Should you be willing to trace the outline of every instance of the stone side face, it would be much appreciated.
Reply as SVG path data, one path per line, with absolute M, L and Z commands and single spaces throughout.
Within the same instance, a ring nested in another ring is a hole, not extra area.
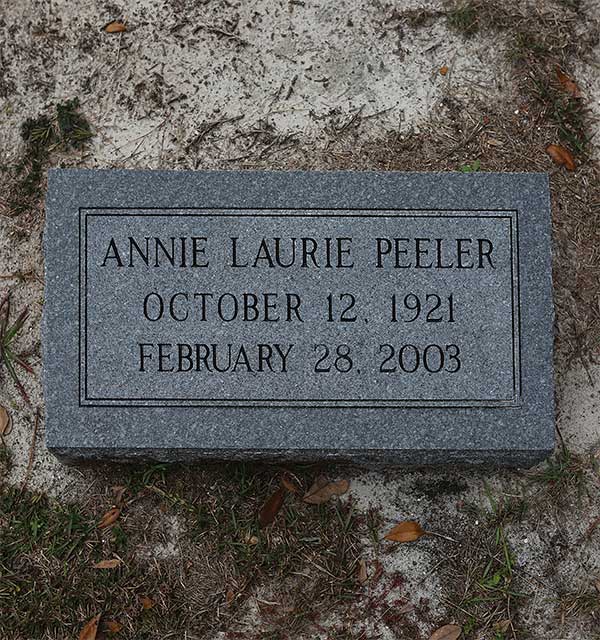
M 183 460 L 210 458 L 294 460 L 341 459 L 371 464 L 491 463 L 528 466 L 549 454 L 554 446 L 553 335 L 549 193 L 545 174 L 478 174 L 335 172 L 193 172 L 54 170 L 50 172 L 45 238 L 46 290 L 43 331 L 47 447 L 66 460 L 89 458 Z

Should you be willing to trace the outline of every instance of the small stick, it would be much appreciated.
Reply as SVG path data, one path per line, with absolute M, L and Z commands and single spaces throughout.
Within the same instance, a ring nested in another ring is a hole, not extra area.
M 0 274 L 0 280 L 12 280 L 29 281 L 34 280 L 39 282 L 43 285 L 43 280 L 32 270 L 25 272 L 18 270 L 16 272 L 10 273 Z
M 484 130 L 486 125 L 483 123 L 478 123 L 473 129 L 466 137 L 448 151 L 441 156 L 442 160 L 448 157 L 465 146 L 473 140 L 480 132 Z
M 284 99 L 285 100 L 287 101 L 291 96 L 294 90 L 294 87 L 298 79 L 298 74 L 296 74 L 291 81 L 289 87 L 288 91 Z
M 25 476 L 23 482 L 21 486 L 21 491 L 24 491 L 26 488 L 30 477 L 33 466 L 35 456 L 36 442 L 40 416 L 40 411 L 39 406 L 36 410 L 34 422 L 34 426 L 30 448 L 28 462 Z
M 426 534 L 429 535 L 447 540 L 455 543 L 459 542 L 457 540 L 453 538 L 437 532 L 429 531 L 425 531 Z
M 244 114 L 236 116 L 229 117 L 210 122 L 204 122 L 199 126 L 198 134 L 186 145 L 186 151 L 189 151 L 193 147 L 197 145 L 205 139 L 213 130 L 222 125 L 238 121 L 244 118 Z
M 217 35 L 221 35 L 234 40 L 238 42 L 243 45 L 248 45 L 249 43 L 245 40 L 236 34 L 228 31 L 215 25 L 207 24 L 200 24 L 194 29 L 193 34 L 195 35 L 199 30 L 204 29 L 208 31 Z

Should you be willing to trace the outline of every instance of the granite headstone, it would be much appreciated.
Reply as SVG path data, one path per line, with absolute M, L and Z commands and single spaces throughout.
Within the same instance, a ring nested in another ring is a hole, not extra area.
M 46 286 L 43 333 L 47 447 L 61 458 L 234 459 L 308 460 L 332 458 L 369 463 L 423 464 L 465 462 L 528 465 L 548 455 L 554 444 L 553 347 L 550 210 L 547 176 L 539 174 L 480 174 L 335 172 L 185 172 L 61 170 L 50 171 L 45 238 Z

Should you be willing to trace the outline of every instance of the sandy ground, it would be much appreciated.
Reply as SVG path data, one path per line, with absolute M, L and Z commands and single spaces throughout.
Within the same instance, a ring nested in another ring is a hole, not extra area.
M 304 149 L 327 146 L 329 128 L 342 126 L 361 110 L 367 121 L 360 134 L 368 139 L 390 129 L 409 131 L 428 119 L 446 95 L 493 99 L 511 90 L 509 71 L 502 57 L 502 43 L 489 44 L 481 35 L 466 41 L 437 20 L 426 32 L 407 29 L 391 8 L 368 2 L 290 4 L 268 2 L 232 5 L 216 2 L 203 5 L 181 2 L 170 11 L 166 2 L 132 2 L 124 13 L 108 4 L 85 2 L 74 13 L 67 2 L 22 2 L 5 11 L 3 60 L 5 93 L 0 114 L 3 162 L 12 158 L 20 145 L 20 124 L 28 117 L 34 117 L 58 102 L 77 96 L 97 135 L 82 157 L 67 157 L 56 160 L 83 167 L 195 168 L 236 167 L 245 157 L 235 134 L 267 127 L 284 140 L 298 136 Z M 30 305 L 33 322 L 28 324 L 30 344 L 39 341 L 38 329 L 43 295 L 40 248 L 41 228 L 34 229 L 27 242 L 14 243 L 14 221 L 0 220 L 1 273 L 33 270 L 41 279 L 16 288 L 15 299 Z M 30 486 L 65 495 L 66 485 L 79 477 L 39 450 Z M 25 415 L 15 421 L 13 482 L 22 477 L 27 463 L 31 425 Z M 190 147 L 205 124 L 240 116 L 244 119 L 223 125 L 203 144 Z M 214 34 L 198 25 L 238 24 L 235 32 L 246 43 Z M 126 20 L 131 30 L 112 36 L 101 31 L 104 24 L 115 18 Z M 42 405 L 40 385 L 27 381 L 35 405 Z M 437 5 L 408 2 L 404 10 Z M 443 65 L 450 69 L 444 77 L 438 71 Z M 283 153 L 294 154 L 284 141 Z
M 363 118 L 359 135 L 362 142 L 394 129 L 399 135 L 418 128 L 443 109 L 443 98 L 457 95 L 465 102 L 507 100 L 515 92 L 501 39 L 478 34 L 468 40 L 448 29 L 444 20 L 431 20 L 425 27 L 408 25 L 392 4 L 375 1 L 329 0 L 298 2 L 214 2 L 139 0 L 118 5 L 98 1 L 26 0 L 0 5 L 0 163 L 10 162 L 21 150 L 20 125 L 28 117 L 35 117 L 60 101 L 77 96 L 96 135 L 82 154 L 53 155 L 53 164 L 85 167 L 202 168 L 252 166 L 252 133 L 270 134 L 256 160 L 268 168 L 271 155 L 288 158 L 326 148 L 332 132 L 348 124 L 357 113 Z M 485 484 L 505 495 L 516 477 L 487 468 L 483 473 L 464 470 L 417 472 L 355 473 L 350 492 L 359 509 L 379 508 L 387 526 L 409 517 L 442 529 L 449 520 L 456 526 L 478 527 L 476 519 L 458 512 L 456 495 L 418 493 L 415 484 L 457 478 L 464 486 L 459 500 L 486 504 Z M 550 601 L 564 588 L 574 592 L 591 576 L 600 575 L 600 557 L 595 546 L 584 546 L 574 554 L 557 554 L 553 530 L 560 530 L 560 520 L 542 513 L 534 529 L 531 524 L 510 531 L 519 564 L 538 580 L 528 610 L 531 638 L 583 639 L 578 621 L 558 629 L 549 620 Z M 41 225 L 22 229 L 19 220 L 0 217 L 0 293 L 11 288 L 16 306 L 30 305 L 31 315 L 21 344 L 33 348 L 36 375 L 23 378 L 34 406 L 43 409 L 39 328 L 43 296 L 43 257 L 41 253 Z M 561 435 L 575 453 L 587 454 L 600 446 L 600 367 L 580 364 L 558 376 L 557 413 Z M 444 556 L 432 541 L 386 556 L 386 572 L 401 572 L 412 598 L 428 601 L 428 622 L 414 621 L 424 634 L 431 632 L 431 619 L 453 618 L 444 600 Z M 93 489 L 101 480 L 92 468 L 64 467 L 43 446 L 43 419 L 38 430 L 27 486 L 70 500 Z M 35 417 L 4 377 L 0 384 L 0 403 L 10 409 L 14 425 L 5 441 L 14 456 L 8 483 L 20 485 L 27 473 Z M 582 86 L 595 113 L 600 114 L 600 49 L 595 49 L 598 59 L 581 62 Z M 164 539 L 143 553 L 177 557 L 177 520 L 166 521 Z M 564 535 L 569 544 L 581 537 L 599 508 L 592 504 Z M 128 32 L 109 36 L 101 28 L 113 19 L 125 19 Z M 441 3 L 401 2 L 401 10 L 442 8 Z M 27 281 L 7 277 L 17 271 L 34 273 Z M 376 625 L 381 638 L 396 638 L 395 632 Z M 253 620 L 252 603 L 244 614 L 250 626 Z

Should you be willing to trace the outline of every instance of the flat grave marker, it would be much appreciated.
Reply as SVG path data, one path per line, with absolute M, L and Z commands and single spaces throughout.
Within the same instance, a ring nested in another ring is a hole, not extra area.
M 552 358 L 553 324 L 548 178 L 540 174 L 414 174 L 355 172 L 189 172 L 54 170 L 50 172 L 45 242 L 46 292 L 44 315 L 44 360 L 47 446 L 61 458 L 235 459 L 308 460 L 331 458 L 370 463 L 467 463 L 530 464 L 548 455 L 555 443 Z

